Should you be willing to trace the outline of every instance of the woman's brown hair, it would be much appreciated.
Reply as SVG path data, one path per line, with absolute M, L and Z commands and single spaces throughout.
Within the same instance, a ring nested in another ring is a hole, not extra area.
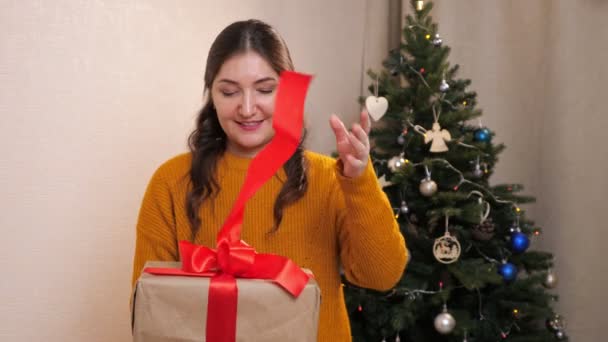
M 209 95 L 208 99 L 199 112 L 196 121 L 196 127 L 187 140 L 192 156 L 192 161 L 190 173 L 191 189 L 187 194 L 186 201 L 187 214 L 191 225 L 193 241 L 203 222 L 198 214 L 201 204 L 206 200 L 212 199 L 220 189 L 215 174 L 217 163 L 226 150 L 226 135 L 220 125 L 211 97 Z M 254 19 L 233 23 L 222 30 L 213 43 L 208 54 L 204 78 L 206 94 L 210 94 L 210 88 L 221 67 L 225 61 L 236 54 L 252 51 L 264 58 L 279 75 L 282 70 L 294 70 L 293 64 L 287 46 L 276 30 L 266 23 Z M 286 163 L 284 167 L 287 177 L 275 202 L 273 211 L 275 222 L 273 230 L 278 229 L 283 217 L 283 211 L 286 206 L 296 201 L 303 196 L 307 188 L 307 178 L 305 168 L 302 143 L 304 135 L 295 153 Z

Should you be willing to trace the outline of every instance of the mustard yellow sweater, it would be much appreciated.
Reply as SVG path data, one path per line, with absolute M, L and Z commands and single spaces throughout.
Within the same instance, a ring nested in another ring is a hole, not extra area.
M 286 177 L 283 169 L 259 190 L 246 205 L 241 239 L 255 247 L 258 253 L 274 253 L 288 257 L 302 267 L 312 270 L 321 289 L 322 296 L 318 337 L 318 341 L 327 342 L 351 341 L 350 330 L 339 272 L 341 265 L 349 281 L 360 286 L 380 290 L 390 289 L 401 277 L 407 258 L 407 251 L 388 199 L 379 186 L 376 176 L 370 162 L 364 174 L 352 180 L 341 175 L 338 162 L 331 158 L 307 151 L 305 157 L 309 163 L 307 171 L 309 186 L 303 198 L 285 209 L 282 223 L 276 233 L 268 234 L 274 222 L 273 209 L 274 202 Z M 185 208 L 185 202 L 191 165 L 191 153 L 176 156 L 162 164 L 154 174 L 147 188 L 139 214 L 133 273 L 133 285 L 147 260 L 167 261 L 179 261 L 177 241 L 191 239 L 190 227 Z M 218 163 L 217 176 L 221 189 L 213 205 L 209 201 L 201 206 L 200 213 L 202 224 L 194 243 L 215 248 L 216 235 L 227 217 L 244 181 L 250 160 L 226 152 Z

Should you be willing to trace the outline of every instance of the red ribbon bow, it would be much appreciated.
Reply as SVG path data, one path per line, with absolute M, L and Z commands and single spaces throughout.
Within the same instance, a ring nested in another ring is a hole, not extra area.
M 240 239 L 245 204 L 261 186 L 271 178 L 294 153 L 300 141 L 303 124 L 303 111 L 306 92 L 312 76 L 284 70 L 281 75 L 277 91 L 273 124 L 275 135 L 271 141 L 251 162 L 243 187 L 231 212 L 217 237 L 217 245 L 215 250 L 204 246 L 198 246 L 186 241 L 179 241 L 179 249 L 182 269 L 154 268 L 145 268 L 144 272 L 160 275 L 192 276 L 211 277 L 208 299 L 206 330 L 206 340 L 210 342 L 234 342 L 236 338 L 236 323 L 238 291 L 235 278 L 263 279 L 271 280 L 295 297 L 299 296 L 310 277 L 288 258 L 271 254 L 259 254 L 250 246 Z

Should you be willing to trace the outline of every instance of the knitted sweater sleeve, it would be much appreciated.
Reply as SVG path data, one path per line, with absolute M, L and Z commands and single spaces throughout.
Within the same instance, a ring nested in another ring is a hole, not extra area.
M 178 252 L 176 238 L 176 228 L 174 210 L 174 202 L 168 181 L 167 166 L 161 166 L 153 175 L 148 185 L 140 208 L 136 230 L 136 244 L 133 264 L 132 285 L 134 286 L 141 272 L 146 261 L 177 261 L 179 257 Z
M 332 205 L 334 206 L 335 218 L 340 248 L 340 258 L 347 280 L 358 286 L 382 291 L 390 289 L 398 282 L 402 275 L 406 265 L 408 254 L 403 236 L 395 219 L 391 204 L 379 185 L 371 161 L 362 175 L 356 178 L 346 178 L 341 173 L 341 162 L 337 161 L 335 168 L 337 183 L 332 194 Z

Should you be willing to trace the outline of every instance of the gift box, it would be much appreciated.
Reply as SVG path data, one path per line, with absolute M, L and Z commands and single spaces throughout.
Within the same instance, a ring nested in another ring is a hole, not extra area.
M 210 277 L 171 276 L 142 273 L 137 282 L 133 297 L 133 342 L 161 342 L 178 341 L 183 342 L 206 341 L 207 305 Z M 236 341 L 273 341 L 316 342 L 320 299 L 320 289 L 312 277 L 296 299 L 271 281 L 256 279 L 237 279 L 238 293 L 236 328 Z M 181 268 L 180 262 L 148 262 L 145 267 Z

